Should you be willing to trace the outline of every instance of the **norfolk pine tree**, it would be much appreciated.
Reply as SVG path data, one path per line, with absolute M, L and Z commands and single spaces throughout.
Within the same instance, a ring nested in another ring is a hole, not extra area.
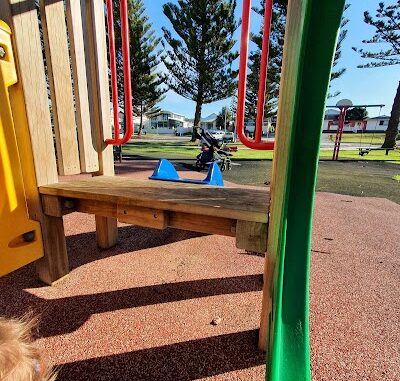
M 192 140 L 195 139 L 195 128 L 200 125 L 202 105 L 233 96 L 236 89 L 236 83 L 237 71 L 232 69 L 232 63 L 238 57 L 237 53 L 232 51 L 235 43 L 233 34 L 238 25 L 235 19 L 236 0 L 178 0 L 177 4 L 168 1 L 163 7 L 164 13 L 169 20 L 177 36 L 175 37 L 167 28 L 163 28 L 166 51 L 166 55 L 163 60 L 168 72 L 164 77 L 170 89 L 182 96 L 195 102 L 196 107 Z
M 342 45 L 347 36 L 348 31 L 345 27 L 349 21 L 346 17 L 342 17 L 338 39 L 335 52 L 332 68 L 329 87 L 330 88 L 334 80 L 339 78 L 346 72 L 346 68 L 337 69 L 337 65 L 339 64 L 342 54 Z M 341 91 L 337 91 L 333 94 L 329 93 L 327 98 L 332 98 L 340 95 Z M 350 4 L 345 4 L 344 13 L 350 6 Z
M 371 59 L 371 62 L 364 65 L 359 65 L 358 68 L 375 68 L 385 66 L 396 65 L 400 64 L 400 0 L 395 3 L 397 4 L 386 5 L 382 2 L 379 3 L 379 7 L 376 12 L 375 18 L 371 16 L 368 11 L 364 11 L 364 22 L 369 25 L 375 27 L 375 32 L 372 38 L 368 40 L 361 41 L 366 44 L 382 44 L 388 48 L 375 52 L 353 47 L 354 50 L 360 54 L 362 58 Z M 388 127 L 386 131 L 385 140 L 381 148 L 393 148 L 396 144 L 396 137 L 398 133 L 398 128 L 400 117 L 400 81 L 399 81 L 390 116 Z

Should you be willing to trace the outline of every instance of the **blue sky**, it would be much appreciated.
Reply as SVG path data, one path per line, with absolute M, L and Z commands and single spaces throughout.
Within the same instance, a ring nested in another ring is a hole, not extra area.
M 350 0 L 351 7 L 346 11 L 346 16 L 350 21 L 347 25 L 348 35 L 343 44 L 342 60 L 337 67 L 344 67 L 348 70 L 343 76 L 332 83 L 332 92 L 341 91 L 340 96 L 327 100 L 332 104 L 343 98 L 351 99 L 354 104 L 386 104 L 381 113 L 389 115 L 400 76 L 400 66 L 396 66 L 367 69 L 358 69 L 357 65 L 365 62 L 357 53 L 352 50 L 352 46 L 363 47 L 361 41 L 372 36 L 374 28 L 365 24 L 363 20 L 363 12 L 368 9 L 373 15 L 380 0 Z M 157 35 L 162 36 L 162 25 L 172 30 L 168 20 L 162 13 L 162 5 L 167 1 L 161 0 L 144 0 L 147 14 Z M 195 103 L 180 96 L 170 91 L 164 100 L 160 103 L 160 107 L 183 114 L 189 117 L 194 118 Z M 213 112 L 218 113 L 223 106 L 231 104 L 229 99 L 202 106 L 203 108 L 202 117 L 206 116 Z M 261 20 L 259 16 L 252 14 L 252 29 L 258 30 Z M 239 18 L 241 13 L 242 1 L 238 0 L 237 18 Z M 379 114 L 379 109 L 370 109 L 368 113 L 372 116 Z M 259 0 L 252 0 L 255 5 L 259 4 Z M 395 3 L 395 0 L 387 0 L 386 3 Z M 239 38 L 239 30 L 235 39 Z

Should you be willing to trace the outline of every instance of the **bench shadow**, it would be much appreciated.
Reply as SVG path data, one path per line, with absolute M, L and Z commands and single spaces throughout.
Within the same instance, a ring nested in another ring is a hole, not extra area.
M 181 301 L 203 297 L 260 291 L 262 290 L 262 274 L 249 275 L 179 282 L 131 288 L 94 294 L 80 295 L 55 299 L 46 299 L 40 298 L 22 289 L 18 289 L 19 284 L 8 283 L 8 287 L 2 287 L 4 297 L 0 302 L 0 310 L 5 317 L 21 316 L 28 311 L 40 316 L 39 333 L 41 337 L 50 337 L 73 332 L 77 330 L 94 314 L 138 307 Z
M 96 234 L 95 232 L 82 233 L 65 237 L 66 241 L 69 260 L 71 270 L 75 269 L 81 266 L 94 261 L 126 253 L 133 253 L 142 250 L 159 247 L 177 242 L 205 236 L 208 234 L 185 231 L 177 229 L 169 228 L 163 230 L 159 230 L 131 225 L 118 227 L 118 244 L 110 249 L 102 250 L 97 247 Z
M 129 380 L 152 381 L 156 380 L 163 381 L 186 381 L 199 379 L 238 370 L 259 366 L 265 364 L 265 355 L 257 350 L 258 330 L 253 330 L 194 340 L 153 348 L 68 363 L 60 366 L 57 380 L 63 381 L 96 380 Z

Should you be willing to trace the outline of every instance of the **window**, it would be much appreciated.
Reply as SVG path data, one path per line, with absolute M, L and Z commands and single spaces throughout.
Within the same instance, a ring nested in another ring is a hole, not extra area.
M 379 122 L 379 126 L 383 126 L 384 124 L 384 120 L 382 120 Z
M 164 121 L 168 121 L 169 117 L 169 115 L 167 114 L 162 114 L 162 120 Z

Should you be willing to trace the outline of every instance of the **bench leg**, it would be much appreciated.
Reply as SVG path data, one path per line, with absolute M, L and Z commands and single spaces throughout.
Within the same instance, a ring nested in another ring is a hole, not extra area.
M 95 215 L 96 227 L 96 234 L 98 247 L 102 249 L 107 249 L 112 247 L 116 245 L 118 237 L 117 219 L 108 217 L 99 216 Z
M 52 284 L 69 273 L 69 266 L 64 229 L 63 218 L 44 215 L 43 216 L 41 224 L 43 238 L 44 252 L 45 253 L 44 257 L 35 262 L 36 270 L 41 281 L 49 285 Z

